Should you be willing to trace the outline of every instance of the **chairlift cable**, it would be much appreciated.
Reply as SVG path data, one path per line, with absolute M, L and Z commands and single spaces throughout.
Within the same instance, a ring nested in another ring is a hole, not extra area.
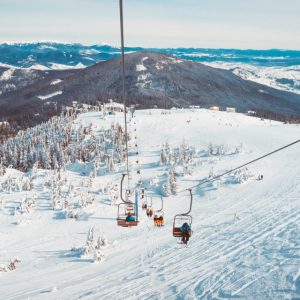
M 263 159 L 276 153 L 292 146 L 300 142 L 300 139 L 295 141 L 280 148 L 266 154 L 237 167 L 223 173 L 215 176 L 209 179 L 207 179 L 195 185 L 180 191 L 177 193 L 181 193 L 187 191 L 192 191 L 193 189 L 202 185 L 209 182 L 213 182 L 218 179 L 222 177 L 246 166 L 253 163 Z

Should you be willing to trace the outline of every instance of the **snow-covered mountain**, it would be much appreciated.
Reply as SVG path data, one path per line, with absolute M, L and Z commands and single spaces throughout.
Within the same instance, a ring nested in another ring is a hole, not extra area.
M 4 168 L 0 163 L 0 299 L 204 299 L 298 299 L 300 295 L 300 203 L 300 167 L 299 144 L 284 150 L 218 180 L 195 189 L 191 214 L 193 218 L 191 240 L 186 248 L 172 236 L 173 219 L 175 214 L 187 212 L 190 202 L 189 194 L 182 190 L 280 147 L 299 138 L 299 126 L 250 117 L 240 114 L 197 109 L 161 110 L 138 110 L 132 115 L 128 113 L 131 181 L 130 188 L 146 188 L 146 195 L 151 197 L 154 211 L 162 208 L 159 196 L 163 195 L 164 227 L 156 227 L 141 207 L 144 200 L 139 198 L 139 225 L 134 228 L 117 227 L 117 208 L 121 175 L 126 168 L 123 154 L 124 138 L 120 125 L 123 121 L 123 113 L 109 114 L 97 111 L 77 114 L 70 110 L 69 116 L 52 118 L 49 122 L 20 133 L 1 146 L 0 151 L 5 151 L 5 162 L 18 168 Z M 34 167 L 25 173 L 19 170 L 35 162 Z M 43 169 L 52 167 L 56 170 Z
M 210 67 L 206 65 L 186 60 L 179 59 L 170 55 L 154 52 L 147 52 L 143 51 L 126 54 L 126 81 L 128 105 L 134 105 L 138 108 L 154 108 L 188 107 L 192 105 L 199 105 L 206 108 L 217 105 L 223 110 L 227 107 L 234 107 L 240 112 L 246 112 L 253 109 L 262 117 L 291 121 L 300 116 L 300 95 L 283 91 L 242 79 L 229 71 Z M 23 77 L 24 70 L 18 70 L 22 72 L 21 80 L 16 81 L 14 75 L 18 71 L 11 72 L 10 68 L 3 72 L 6 79 L 4 89 L 8 83 L 20 86 L 17 90 L 4 93 L 0 96 L 0 118 L 16 125 L 13 126 L 31 126 L 44 121 L 61 110 L 66 106 L 72 106 L 73 101 L 80 103 L 88 103 L 107 102 L 110 98 L 120 102 L 122 89 L 120 67 L 120 56 L 83 69 L 35 71 L 31 70 L 29 74 L 33 74 L 27 82 Z M 32 76 L 38 73 L 38 79 Z
M 264 67 L 255 65 L 240 63 L 213 62 L 207 62 L 206 64 L 213 67 L 218 68 L 226 69 L 231 71 L 238 76 L 244 79 L 249 80 L 282 90 L 289 91 L 295 93 L 300 94 L 300 65 L 290 66 L 286 67 L 280 66 L 270 66 Z
M 150 49 L 144 49 L 140 47 L 126 47 L 126 53 L 144 50 L 161 52 L 176 56 L 180 58 L 208 64 L 232 70 L 239 76 L 243 78 L 266 84 L 272 87 L 294 92 L 300 93 L 300 51 L 278 50 L 248 50 L 226 49 L 197 49 L 193 48 L 163 49 L 156 48 Z M 95 45 L 89 46 L 78 44 L 69 44 L 54 42 L 41 42 L 37 43 L 4 43 L 0 44 L 0 64 L 5 64 L 12 67 L 38 69 L 52 69 L 59 70 L 69 68 L 80 68 L 90 66 L 98 62 L 114 58 L 120 56 L 120 48 L 107 45 Z

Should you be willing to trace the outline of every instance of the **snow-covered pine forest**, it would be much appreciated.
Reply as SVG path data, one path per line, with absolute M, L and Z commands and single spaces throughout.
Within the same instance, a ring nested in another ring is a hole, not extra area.
M 139 224 L 136 228 L 123 228 L 116 226 L 117 206 L 119 202 L 121 174 L 126 171 L 125 142 L 122 113 L 113 113 L 91 106 L 86 112 L 71 111 L 25 131 L 20 131 L 16 137 L 6 140 L 0 147 L 1 160 L 0 167 L 0 299 L 18 299 L 22 298 L 41 299 L 164 299 L 169 298 L 196 299 L 214 299 L 238 297 L 249 299 L 296 299 L 300 296 L 299 251 L 299 216 L 300 168 L 299 145 L 200 187 L 194 190 L 192 237 L 188 247 L 180 245 L 172 235 L 173 218 L 175 214 L 185 212 L 189 205 L 189 195 L 180 191 L 299 138 L 299 126 L 280 123 L 233 113 L 215 112 L 203 109 L 167 110 L 145 110 L 128 113 L 129 123 L 129 160 L 131 189 L 145 190 L 145 195 L 151 197 L 154 211 L 161 207 L 159 196 L 163 196 L 165 226 L 157 228 L 141 208 L 143 199 L 140 197 Z

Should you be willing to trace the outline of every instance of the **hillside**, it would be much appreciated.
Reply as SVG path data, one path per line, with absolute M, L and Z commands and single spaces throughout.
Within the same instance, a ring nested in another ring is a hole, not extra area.
M 190 61 L 186 61 L 164 54 L 148 52 L 137 52 L 126 55 L 126 87 L 128 91 L 128 104 L 135 104 L 138 108 L 165 107 L 187 107 L 191 105 L 198 105 L 206 107 L 217 105 L 223 108 L 228 106 L 235 107 L 241 112 L 249 110 L 255 110 L 268 113 L 270 117 L 281 116 L 287 118 L 291 115 L 300 116 L 300 95 L 274 89 L 266 86 L 242 79 L 229 71 L 211 67 Z M 49 115 L 65 105 L 71 105 L 73 100 L 82 103 L 106 102 L 110 98 L 120 101 L 121 84 L 120 71 L 120 58 L 105 61 L 84 69 L 53 71 L 45 71 L 34 81 L 23 82 L 25 86 L 13 91 L 0 95 L 0 118 L 13 119 L 20 123 L 25 121 L 32 125 L 43 120 Z
M 192 236 L 189 247 L 181 246 L 172 235 L 173 218 L 175 214 L 185 212 L 189 204 L 188 193 L 174 195 L 179 191 L 196 183 L 212 174 L 217 174 L 257 157 L 299 138 L 299 126 L 270 121 L 264 121 L 239 114 L 186 109 L 169 111 L 153 110 L 143 110 L 135 112 L 134 117 L 129 119 L 131 180 L 131 188 L 137 187 L 140 180 L 146 189 L 146 195 L 153 196 L 153 208 L 159 210 L 160 202 L 157 197 L 166 192 L 164 207 L 165 227 L 154 228 L 152 219 L 147 218 L 143 210 L 139 207 L 140 223 L 136 228 L 121 228 L 116 225 L 117 207 L 114 203 L 121 176 L 124 171 L 124 162 L 119 163 L 116 155 L 113 169 L 108 169 L 104 151 L 117 151 L 113 141 L 117 141 L 111 131 L 118 122 L 122 124 L 123 114 L 107 116 L 94 112 L 79 115 L 73 120 L 57 119 L 31 130 L 32 144 L 29 135 L 20 134 L 18 138 L 25 138 L 29 147 L 34 147 L 44 139 L 43 132 L 51 138 L 49 148 L 57 151 L 56 139 L 65 145 L 67 136 L 58 131 L 72 133 L 65 152 L 67 156 L 75 157 L 78 151 L 71 151 L 78 144 L 86 149 L 96 141 L 100 154 L 100 163 L 97 168 L 94 160 L 66 163 L 66 171 L 52 171 L 35 168 L 26 174 L 8 167 L 5 175 L 0 177 L 0 268 L 16 255 L 20 261 L 13 272 L 0 272 L 0 299 L 160 299 L 215 299 L 220 298 L 269 299 L 298 299 L 300 295 L 299 279 L 300 172 L 299 144 L 215 182 L 194 190 Z M 85 254 L 86 237 L 90 226 L 94 226 L 94 243 L 100 235 L 107 246 L 101 246 L 101 262 L 94 264 L 94 250 Z M 177 185 L 171 187 L 174 194 L 168 194 L 164 186 L 175 168 Z M 160 163 L 160 155 L 162 148 L 166 159 Z M 71 212 L 78 214 L 78 218 L 71 218 Z M 86 153 L 95 156 L 95 149 Z M 256 180 L 263 173 L 264 180 Z
M 228 69 L 242 78 L 267 85 L 275 88 L 300 94 L 300 51 L 282 50 L 275 49 L 267 50 L 250 50 L 228 49 L 174 48 L 157 48 L 147 49 L 139 47 L 126 47 L 124 52 L 129 53 L 140 51 L 145 51 L 158 52 L 176 56 L 180 59 L 184 59 L 206 64 L 217 67 Z M 120 48 L 104 44 L 86 46 L 88 45 L 52 42 L 42 42 L 12 43 L 0 43 L 0 64 L 12 68 L 19 68 L 41 70 L 57 70 L 88 67 L 100 62 L 108 60 L 120 56 Z M 0 92 L 1 90 L 1 81 L 0 83 Z

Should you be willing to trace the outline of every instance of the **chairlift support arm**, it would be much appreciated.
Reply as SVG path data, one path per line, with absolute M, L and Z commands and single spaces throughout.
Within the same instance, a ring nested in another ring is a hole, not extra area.
M 121 184 L 120 189 L 120 197 L 123 203 L 130 205 L 134 204 L 129 201 L 124 200 L 123 195 L 123 182 L 126 176 L 128 176 L 128 174 L 122 174 Z
M 192 209 L 193 198 L 192 189 L 187 190 L 189 191 L 190 195 L 190 205 L 189 210 L 185 213 L 184 213 L 180 215 L 185 216 L 189 215 Z

